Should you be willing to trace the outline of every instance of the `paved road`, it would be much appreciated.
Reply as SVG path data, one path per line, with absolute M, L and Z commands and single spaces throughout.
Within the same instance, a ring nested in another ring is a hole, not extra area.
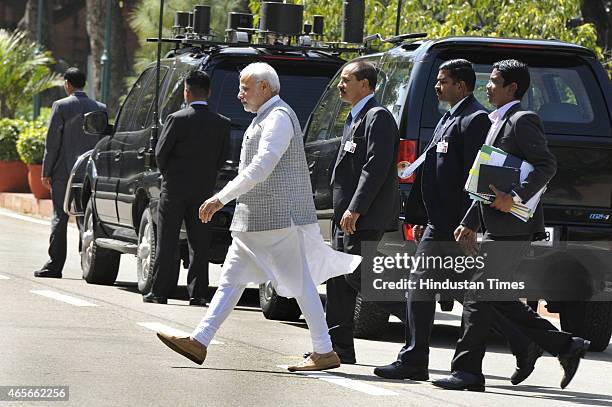
M 281 367 L 298 361 L 302 352 L 309 349 L 309 337 L 304 323 L 285 323 L 265 320 L 259 311 L 256 289 L 248 289 L 237 309 L 221 329 L 204 365 L 198 366 L 165 348 L 154 335 L 155 328 L 190 332 L 206 309 L 186 306 L 185 300 L 171 300 L 169 305 L 143 304 L 136 288 L 134 257 L 124 255 L 117 283 L 113 287 L 88 285 L 82 280 L 76 248 L 77 231 L 69 227 L 69 258 L 62 279 L 35 279 L 31 273 L 46 260 L 49 221 L 29 218 L 0 209 L 0 386 L 69 385 L 69 402 L 0 402 L 0 405 L 147 406 L 384 406 L 514 406 L 587 405 L 612 406 L 612 345 L 605 353 L 589 354 L 569 388 L 563 391 L 558 388 L 561 372 L 557 360 L 550 356 L 540 359 L 533 375 L 521 386 L 512 386 L 508 380 L 515 361 L 499 338 L 493 340 L 484 363 L 487 380 L 487 393 L 451 392 L 438 389 L 426 382 L 400 382 L 379 379 L 372 375 L 373 366 L 393 360 L 402 342 L 402 324 L 392 322 L 383 339 L 377 341 L 357 340 L 358 364 L 344 366 L 326 373 L 306 374 L 289 373 Z M 435 378 L 447 372 L 458 332 L 458 315 L 438 314 L 432 340 L 430 375 Z M 186 298 L 185 273 L 183 269 L 176 296 Z

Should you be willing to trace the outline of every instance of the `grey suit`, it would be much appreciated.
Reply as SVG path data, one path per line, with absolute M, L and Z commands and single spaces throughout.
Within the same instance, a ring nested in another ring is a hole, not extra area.
M 106 106 L 88 97 L 84 92 L 76 91 L 72 95 L 54 102 L 52 108 L 45 144 L 45 152 L 43 162 L 42 177 L 51 177 L 53 209 L 49 250 L 49 261 L 43 266 L 43 270 L 47 270 L 61 275 L 66 256 L 66 229 L 69 216 L 63 212 L 63 201 L 69 174 L 78 156 L 94 147 L 98 140 L 97 137 L 85 135 L 83 131 L 83 122 L 85 114 L 92 111 L 106 110 Z

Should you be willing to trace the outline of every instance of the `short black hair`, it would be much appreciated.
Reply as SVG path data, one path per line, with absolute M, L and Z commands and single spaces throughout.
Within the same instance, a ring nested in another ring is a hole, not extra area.
M 84 88 L 86 81 L 86 75 L 82 71 L 75 67 L 71 67 L 65 71 L 63 78 L 68 81 L 74 88 L 80 89 Z
M 196 97 L 206 98 L 209 96 L 210 88 L 210 78 L 208 74 L 200 70 L 194 69 L 189 72 L 185 78 L 185 84 L 193 95 Z
M 530 76 L 528 66 L 523 62 L 513 59 L 497 61 L 493 64 L 493 68 L 499 71 L 504 80 L 503 87 L 507 86 L 514 82 L 517 84 L 517 89 L 514 96 L 516 100 L 520 100 L 529 88 L 530 82 Z
M 356 79 L 360 81 L 364 79 L 367 79 L 371 90 L 375 90 L 377 81 L 378 72 L 376 68 L 372 63 L 364 61 L 356 61 L 350 63 L 346 66 L 352 66 L 352 73 Z
M 445 62 L 440 65 L 439 70 L 443 70 L 448 71 L 449 75 L 453 81 L 453 83 L 457 83 L 459 81 L 463 81 L 466 85 L 468 91 L 473 92 L 475 86 L 476 80 L 476 76 L 471 62 L 467 60 L 463 59 L 453 59 Z

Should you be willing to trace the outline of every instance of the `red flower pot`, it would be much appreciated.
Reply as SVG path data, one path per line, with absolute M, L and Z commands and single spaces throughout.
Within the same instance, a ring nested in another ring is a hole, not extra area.
M 18 160 L 14 161 L 0 161 L 0 192 L 29 192 L 28 181 L 28 170 L 26 166 L 23 162 Z
M 41 179 L 42 169 L 42 165 L 36 164 L 28 164 L 28 181 L 31 191 L 35 198 L 40 199 L 48 199 L 51 197 L 50 190 L 43 185 Z

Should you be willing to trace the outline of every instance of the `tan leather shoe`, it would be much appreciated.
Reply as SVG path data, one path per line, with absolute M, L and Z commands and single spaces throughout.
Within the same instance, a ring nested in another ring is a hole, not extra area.
M 186 357 L 195 363 L 201 365 L 205 360 L 207 353 L 207 348 L 195 340 L 193 340 L 189 337 L 178 337 L 167 334 L 158 331 L 157 336 L 163 343 L 176 352 Z
M 320 354 L 315 352 L 311 353 L 309 357 L 303 360 L 299 363 L 295 365 L 288 366 L 288 370 L 292 372 L 297 371 L 317 371 L 331 369 L 335 368 L 340 367 L 341 363 L 340 359 L 336 353 L 333 351 L 325 354 Z

